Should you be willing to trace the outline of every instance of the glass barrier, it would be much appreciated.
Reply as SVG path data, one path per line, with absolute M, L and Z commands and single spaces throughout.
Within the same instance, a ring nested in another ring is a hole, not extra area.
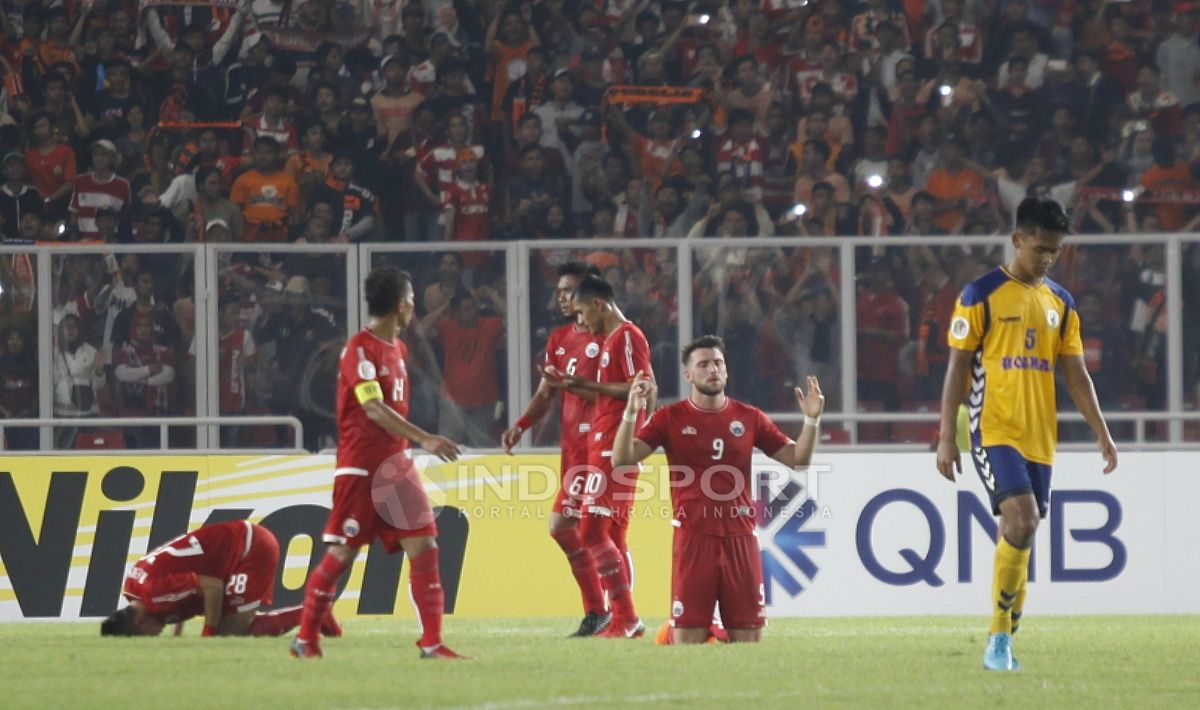
M 397 266 L 412 274 L 417 316 L 402 337 L 410 349 L 408 364 L 412 394 L 410 418 L 421 427 L 473 448 L 498 447 L 502 430 L 507 427 L 508 375 L 507 329 L 510 325 L 506 303 L 506 259 L 504 251 L 469 251 L 437 250 L 421 252 L 373 252 L 370 267 Z
M 1184 409 L 1193 413 L 1200 411 L 1200 241 L 1185 241 L 1182 246 L 1182 287 L 1183 295 L 1182 314 L 1183 388 L 1183 401 Z M 1200 442 L 1200 421 L 1184 422 L 1184 441 Z
M 195 416 L 196 379 L 194 360 L 187 355 L 195 325 L 196 308 L 193 293 L 195 259 L 191 253 L 90 253 L 74 251 L 52 255 L 54 416 L 67 418 Z M 56 429 L 55 448 L 160 448 L 159 427 L 130 427 L 112 431 L 84 427 Z M 195 446 L 194 430 L 182 427 L 170 432 L 168 446 Z
M 1000 243 L 963 238 L 961 245 L 909 245 L 855 249 L 856 373 L 857 410 L 862 413 L 900 412 L 937 414 L 940 410 L 940 396 L 949 356 L 946 331 L 958 296 L 964 286 L 1004 261 L 1004 250 Z M 858 424 L 858 442 L 887 443 L 931 444 L 937 439 L 938 423 L 934 422 L 866 422 Z
M 532 248 L 529 253 L 530 353 L 530 375 L 535 387 L 540 380 L 539 366 L 543 363 L 551 333 L 568 322 L 556 300 L 557 268 L 571 260 L 594 265 L 614 288 L 616 301 L 625 316 L 637 325 L 645 334 L 650 347 L 651 363 L 658 386 L 658 403 L 663 404 L 679 399 L 679 332 L 678 253 L 675 247 L 647 248 L 591 248 L 585 244 L 570 248 Z M 554 407 L 532 431 L 531 443 L 535 446 L 556 446 L 559 442 L 559 415 L 557 398 Z
M 770 412 L 796 413 L 797 407 L 793 387 L 804 384 L 807 375 L 818 376 L 828 411 L 841 411 L 841 367 L 842 357 L 839 260 L 837 250 L 830 247 L 761 247 L 743 248 L 696 246 L 693 251 L 692 335 L 717 334 L 727 342 L 728 394 Z
M 304 448 L 314 451 L 335 446 L 335 406 L 338 357 L 347 338 L 347 252 L 239 252 L 217 251 L 217 302 L 216 335 L 209 338 L 210 358 L 216 358 L 218 378 L 215 403 L 209 403 L 220 415 L 294 415 L 304 424 Z M 221 427 L 220 446 L 260 448 L 291 444 L 290 427 Z
M 37 329 L 37 254 L 22 252 L 2 252 L 0 256 L 0 417 L 6 419 L 39 417 L 39 359 Z M 10 451 L 39 449 L 39 433 L 37 428 L 6 428 L 0 448 Z

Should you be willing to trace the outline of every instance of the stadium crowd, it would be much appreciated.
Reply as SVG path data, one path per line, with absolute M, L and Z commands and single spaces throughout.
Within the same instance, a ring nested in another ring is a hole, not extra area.
M 508 421 L 505 268 L 497 253 L 456 251 L 454 243 L 515 239 L 895 235 L 956 235 L 954 246 L 860 249 L 856 255 L 858 397 L 861 410 L 934 410 L 947 355 L 944 329 L 960 286 L 1000 261 L 999 251 L 972 244 L 972 236 L 1008 233 L 1016 205 L 1026 195 L 1053 197 L 1069 207 L 1078 233 L 1126 234 L 1194 231 L 1200 223 L 1200 5 L 1194 2 L 1074 0 L 697 0 L 108 0 L 5 0 L 1 6 L 0 231 L 5 243 L 180 244 L 196 242 L 261 246 L 261 252 L 222 251 L 219 332 L 208 345 L 220 362 L 220 413 L 295 413 L 307 424 L 307 447 L 332 444 L 332 375 L 347 323 L 345 272 L 324 255 L 271 252 L 276 244 L 429 243 L 431 252 L 385 255 L 417 274 L 418 321 L 406 336 L 414 353 L 414 419 L 472 446 L 494 445 Z M 597 264 L 656 348 L 654 365 L 668 397 L 678 379 L 674 354 L 680 308 L 692 308 L 694 330 L 753 346 L 730 349 L 730 393 L 771 411 L 788 410 L 791 384 L 816 373 L 837 412 L 841 407 L 840 267 L 835 250 L 820 248 L 713 248 L 697 243 L 691 304 L 678 304 L 678 261 L 669 249 L 539 248 L 532 266 L 533 353 L 554 323 L 553 268 L 570 257 Z M 190 254 L 54 255 L 54 416 L 182 416 L 196 411 L 194 267 Z M 1089 366 L 1105 408 L 1164 409 L 1167 401 L 1164 248 L 1115 244 L 1067 250 L 1055 274 L 1079 299 Z M 34 416 L 38 410 L 34 258 L 7 252 L 0 261 L 0 417 Z M 1200 324 L 1185 318 L 1185 399 L 1196 405 Z M 1200 245 L 1184 251 L 1184 308 L 1200 309 Z M 929 429 L 873 424 L 863 439 L 929 441 Z M 279 432 L 224 431 L 224 445 L 275 444 Z M 157 428 L 124 433 L 129 446 L 157 446 Z M 35 431 L 7 431 L 9 449 L 35 447 Z M 73 447 L 75 431 L 62 430 L 56 444 Z

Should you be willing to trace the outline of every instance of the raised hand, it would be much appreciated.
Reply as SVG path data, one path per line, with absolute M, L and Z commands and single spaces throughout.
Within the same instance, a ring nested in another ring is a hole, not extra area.
M 815 419 L 820 417 L 825 405 L 825 398 L 821 390 L 818 379 L 811 375 L 807 377 L 807 395 L 802 388 L 796 387 L 794 391 L 801 412 L 807 416 Z

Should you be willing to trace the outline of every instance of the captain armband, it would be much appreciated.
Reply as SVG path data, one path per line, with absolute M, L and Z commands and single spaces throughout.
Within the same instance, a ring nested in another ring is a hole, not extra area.
M 374 380 L 362 382 L 355 386 L 354 391 L 357 399 L 360 405 L 365 404 L 369 401 L 374 400 L 383 400 L 383 392 L 378 382 Z

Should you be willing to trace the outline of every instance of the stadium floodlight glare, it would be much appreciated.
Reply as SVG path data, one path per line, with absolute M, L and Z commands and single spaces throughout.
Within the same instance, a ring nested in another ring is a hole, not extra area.
M 877 189 L 883 185 L 883 178 L 877 174 L 872 174 L 865 179 L 865 183 L 872 189 Z

